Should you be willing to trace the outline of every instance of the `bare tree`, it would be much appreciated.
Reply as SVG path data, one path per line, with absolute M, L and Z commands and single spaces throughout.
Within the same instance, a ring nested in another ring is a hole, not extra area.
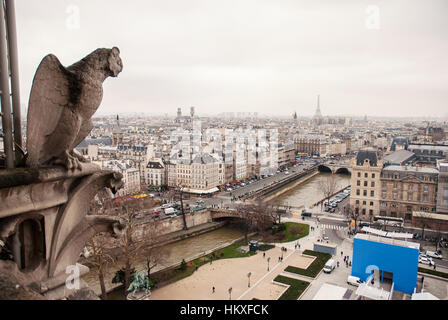
M 92 265 L 97 273 L 101 291 L 101 298 L 106 300 L 107 294 L 105 284 L 105 275 L 109 266 L 115 262 L 114 258 L 107 251 L 107 247 L 111 245 L 112 241 L 111 235 L 107 233 L 95 233 L 95 234 L 87 244 L 82 254 L 82 255 L 86 260 L 88 264 Z M 112 201 L 110 197 L 108 199 L 107 194 L 103 194 L 94 198 L 91 202 L 89 209 L 89 215 L 102 215 L 110 212 L 110 205 Z
M 318 186 L 321 191 L 323 194 L 324 198 L 322 202 L 321 203 L 321 209 L 322 207 L 324 202 L 330 198 L 337 190 L 337 181 L 334 173 L 331 174 L 326 176 L 321 180 L 319 181 Z
M 183 220 L 184 227 L 183 228 L 184 230 L 188 230 L 183 202 L 184 198 L 184 195 L 183 186 L 179 184 L 175 187 L 170 189 L 166 194 L 167 200 L 168 198 L 170 203 L 171 202 L 179 200 L 180 202 L 181 212 Z
M 248 243 L 248 236 L 249 232 L 255 230 L 259 232 L 263 232 L 268 227 L 272 225 L 274 216 L 273 211 L 275 211 L 275 206 L 271 203 L 258 200 L 250 203 L 238 205 L 236 209 L 240 216 L 243 229 L 245 237 L 245 242 Z
M 280 209 L 280 205 L 277 203 L 271 202 L 273 203 L 267 203 L 266 205 L 268 206 L 269 210 L 266 210 L 266 213 L 271 215 L 273 222 L 279 224 L 281 223 L 281 218 L 286 212 L 286 210 L 284 209 Z
M 142 228 L 138 216 L 142 209 L 142 203 L 136 199 L 127 199 L 119 206 L 120 218 L 121 222 L 124 227 L 123 233 L 118 238 L 119 245 L 124 261 L 124 289 L 126 293 L 131 281 L 131 272 L 136 260 L 143 252 L 145 243 L 143 241 L 139 241 L 142 237 Z
M 350 206 L 348 206 L 346 211 L 347 215 L 350 219 L 354 220 L 355 224 L 355 232 L 356 234 L 358 222 L 360 214 L 358 210 L 358 212 L 353 208 Z
M 147 275 L 148 279 L 151 279 L 151 270 L 160 264 L 165 262 L 170 253 L 170 251 L 164 247 L 157 244 L 160 240 L 161 235 L 159 229 L 155 223 L 149 223 L 144 226 L 143 232 L 143 236 L 141 241 L 143 241 L 145 245 L 145 249 L 143 254 L 146 260 L 146 267 Z
M 84 256 L 90 264 L 94 266 L 97 273 L 101 289 L 101 298 L 106 300 L 107 294 L 105 283 L 105 275 L 108 269 L 111 264 L 115 263 L 115 261 L 111 254 L 108 253 L 106 249 L 106 244 L 108 243 L 108 239 L 107 234 L 99 233 L 92 238 L 86 247 L 88 249 Z

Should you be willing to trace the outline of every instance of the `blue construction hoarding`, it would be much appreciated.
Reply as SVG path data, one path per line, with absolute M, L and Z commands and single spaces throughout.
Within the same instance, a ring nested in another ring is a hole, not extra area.
M 376 268 L 380 270 L 381 277 L 386 274 L 390 277 L 391 275 L 394 283 L 394 290 L 412 294 L 416 286 L 417 280 L 419 248 L 390 244 L 379 241 L 362 239 L 354 237 L 353 248 L 352 275 L 360 278 L 364 281 L 372 274 L 372 270 Z

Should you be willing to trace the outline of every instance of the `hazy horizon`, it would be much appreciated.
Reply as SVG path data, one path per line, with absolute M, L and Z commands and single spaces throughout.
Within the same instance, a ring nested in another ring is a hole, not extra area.
M 123 72 L 116 78 L 109 78 L 104 83 L 104 99 L 96 115 L 129 112 L 155 113 L 174 115 L 180 106 L 187 115 L 191 106 L 195 106 L 197 114 L 218 114 L 224 112 L 256 112 L 263 114 L 310 116 L 315 112 L 318 93 L 322 115 L 337 115 L 399 117 L 448 117 L 448 58 L 447 21 L 448 2 L 441 0 L 422 1 L 414 0 L 330 1 L 313 1 L 285 0 L 280 2 L 247 0 L 215 1 L 196 0 L 188 1 L 114 1 L 48 0 L 36 1 L 16 0 L 16 6 L 21 94 L 22 105 L 27 106 L 33 76 L 42 58 L 49 53 L 54 53 L 65 67 L 79 60 L 97 48 L 119 46 L 124 66 Z M 367 7 L 372 5 L 379 9 L 378 29 L 369 29 L 366 24 L 375 16 Z

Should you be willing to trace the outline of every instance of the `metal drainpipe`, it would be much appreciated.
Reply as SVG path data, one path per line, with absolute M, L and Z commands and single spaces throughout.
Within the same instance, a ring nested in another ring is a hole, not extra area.
M 16 19 L 15 18 L 15 0 L 5 0 L 6 4 L 6 24 L 7 26 L 9 62 L 11 74 L 11 82 L 12 102 L 13 114 L 14 142 L 20 147 L 22 147 L 21 118 L 20 94 L 19 83 L 18 58 L 17 45 Z M 15 158 L 16 164 L 22 158 L 21 150 L 16 147 L 15 150 Z
M 14 168 L 14 163 L 13 144 L 12 133 L 11 110 L 11 106 L 9 82 L 9 71 L 7 57 L 6 28 L 4 1 L 1 0 L 0 9 L 0 79 L 1 101 L 2 111 L 3 115 L 2 117 L 3 133 L 4 149 L 6 156 L 6 168 Z

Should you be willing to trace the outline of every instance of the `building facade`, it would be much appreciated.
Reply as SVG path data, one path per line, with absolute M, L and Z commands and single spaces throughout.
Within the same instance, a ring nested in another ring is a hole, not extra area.
M 146 167 L 145 176 L 145 184 L 149 186 L 160 186 L 167 185 L 167 181 L 166 168 L 164 162 L 160 159 L 151 159 L 148 163 Z
M 381 216 L 399 217 L 408 221 L 412 221 L 412 212 L 417 211 L 436 212 L 436 206 L 438 170 L 434 168 L 419 167 L 390 165 L 383 169 L 381 176 L 381 188 L 380 211 Z
M 436 209 L 437 213 L 446 214 L 448 214 L 448 162 L 438 162 L 438 171 L 439 169 L 438 184 L 437 192 Z
M 351 182 L 350 209 L 362 219 L 372 219 L 374 216 L 379 214 L 379 209 L 380 177 L 383 166 L 381 160 L 378 159 L 376 151 L 360 151 L 355 158 L 352 159 L 351 166 Z

